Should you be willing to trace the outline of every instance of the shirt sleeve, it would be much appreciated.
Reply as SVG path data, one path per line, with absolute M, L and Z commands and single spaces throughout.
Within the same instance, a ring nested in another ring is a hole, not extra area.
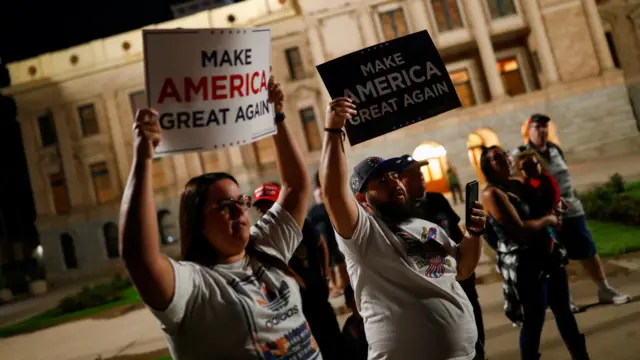
M 338 245 L 341 251 L 347 255 L 354 257 L 365 257 L 367 248 L 371 234 L 373 223 L 372 216 L 359 204 L 357 205 L 358 211 L 358 219 L 356 224 L 356 228 L 351 238 L 344 238 L 335 232 L 336 237 L 339 241 Z
M 191 300 L 196 297 L 196 293 L 202 283 L 202 274 L 197 264 L 186 262 L 176 261 L 170 258 L 169 259 L 172 266 L 175 278 L 174 289 L 174 295 L 168 307 L 163 311 L 161 311 L 150 308 L 151 311 L 161 324 L 164 329 L 169 333 L 176 329 L 182 321 L 192 302 Z
M 302 239 L 302 233 L 298 225 L 292 215 L 277 202 L 267 212 L 251 229 L 251 235 L 258 246 L 263 250 L 279 258 L 288 263 L 299 244 Z

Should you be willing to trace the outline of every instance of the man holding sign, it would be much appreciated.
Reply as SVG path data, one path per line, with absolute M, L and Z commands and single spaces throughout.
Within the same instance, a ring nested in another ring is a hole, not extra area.
M 470 360 L 474 358 L 477 334 L 472 305 L 457 281 L 470 277 L 478 263 L 482 247 L 482 237 L 486 216 L 480 204 L 476 204 L 467 233 L 458 245 L 451 240 L 442 228 L 433 223 L 412 217 L 413 210 L 409 204 L 407 192 L 398 177 L 399 158 L 386 160 L 371 156 L 355 166 L 351 179 L 347 182 L 347 169 L 341 128 L 357 113 L 353 102 L 346 98 L 338 98 L 331 103 L 327 115 L 321 165 L 321 183 L 326 205 L 339 241 L 339 246 L 345 256 L 359 311 L 364 319 L 366 336 L 369 343 L 369 359 L 411 360 L 427 358 L 441 360 Z M 351 195 L 350 191 L 355 195 L 355 202 Z

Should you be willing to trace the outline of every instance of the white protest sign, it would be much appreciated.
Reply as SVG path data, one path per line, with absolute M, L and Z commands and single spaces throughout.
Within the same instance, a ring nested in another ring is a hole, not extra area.
M 145 70 L 147 95 L 150 106 L 158 111 L 158 119 L 163 131 L 163 138 L 155 153 L 160 155 L 217 149 L 251 143 L 276 132 L 273 108 L 268 102 L 268 82 L 270 73 L 271 34 L 269 29 L 191 29 L 143 30 Z

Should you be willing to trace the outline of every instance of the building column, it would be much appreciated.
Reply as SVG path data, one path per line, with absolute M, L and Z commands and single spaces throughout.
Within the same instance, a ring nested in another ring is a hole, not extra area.
M 319 25 L 317 21 L 312 19 L 307 20 L 312 24 L 307 28 L 307 34 L 309 45 L 310 50 L 312 55 L 314 67 L 326 61 L 326 57 L 324 52 L 323 47 L 321 36 L 319 29 L 318 30 Z M 327 90 L 316 71 L 314 71 L 320 89 L 321 95 L 320 95 L 323 106 L 327 106 L 329 103 L 331 98 Z
M 110 134 L 113 150 L 115 154 L 115 158 L 118 171 L 118 176 L 120 184 L 119 188 L 124 188 L 125 185 L 128 179 L 128 175 L 132 160 L 127 158 L 126 149 L 123 136 L 124 132 L 121 126 L 115 94 L 111 93 L 108 95 L 104 93 L 103 98 L 107 115 L 110 130 Z
M 357 10 L 357 15 L 355 20 L 359 23 L 359 28 L 361 32 L 361 38 L 363 41 L 363 47 L 369 47 L 377 44 L 378 40 L 376 28 L 373 20 L 374 12 L 369 6 L 363 6 Z
M 186 164 L 188 171 L 189 177 L 195 177 L 203 174 L 203 166 L 200 157 L 200 153 L 190 153 L 184 155 Z
M 521 2 L 525 10 L 531 29 L 535 36 L 539 58 L 542 66 L 544 76 L 548 85 L 549 85 L 559 82 L 559 75 L 547 33 L 545 27 L 537 0 L 529 0 Z
M 58 147 L 60 159 L 63 168 L 71 206 L 73 208 L 83 205 L 84 190 L 87 186 L 80 183 L 77 171 L 76 162 L 73 153 L 73 141 L 70 136 L 71 130 L 68 125 L 68 119 L 70 115 L 67 107 L 63 105 L 58 107 L 53 110 L 54 121 L 58 137 Z
M 604 30 L 595 0 L 582 0 L 583 8 L 586 16 L 589 29 L 602 72 L 607 71 L 615 68 L 606 39 Z
M 423 30 L 427 30 L 435 43 L 435 34 L 432 30 L 428 17 L 428 11 L 425 5 L 424 0 L 409 0 L 407 4 L 407 11 L 409 12 L 408 16 L 411 22 L 413 32 L 418 32 Z
M 34 198 L 36 213 L 40 215 L 52 213 L 49 204 L 49 199 L 46 187 L 49 179 L 43 179 L 42 171 L 40 171 L 40 166 L 38 160 L 38 145 L 35 140 L 39 136 L 35 128 L 35 119 L 24 119 L 20 121 L 19 126 L 23 141 L 23 145 L 27 162 L 29 176 Z M 61 162 L 60 158 L 58 161 Z
M 186 182 L 190 179 L 188 170 L 185 159 L 185 155 L 171 155 L 170 158 L 173 164 L 174 176 L 175 181 L 175 185 L 180 193 L 183 189 Z
M 505 91 L 497 66 L 497 61 L 491 40 L 488 27 L 484 15 L 484 11 L 478 0 L 465 0 L 463 4 L 465 10 L 466 16 L 470 23 L 474 37 L 477 43 L 481 60 L 489 88 L 492 100 L 496 100 L 505 97 Z

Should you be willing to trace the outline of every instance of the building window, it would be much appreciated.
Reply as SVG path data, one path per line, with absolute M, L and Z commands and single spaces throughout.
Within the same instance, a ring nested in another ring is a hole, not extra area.
M 89 104 L 78 107 L 78 111 L 82 133 L 85 137 L 98 134 L 100 132 L 94 104 Z
M 490 12 L 492 18 L 494 19 L 510 15 L 516 14 L 516 8 L 513 0 L 488 0 L 488 5 Z
M 504 59 L 498 60 L 497 66 L 506 92 L 508 95 L 513 96 L 527 92 L 524 82 L 520 69 L 520 67 L 516 57 L 510 57 Z
M 313 107 L 307 107 L 300 110 L 299 112 L 307 145 L 308 151 L 313 151 L 320 150 L 322 146 L 322 140 L 318 128 L 315 112 Z
M 294 47 L 285 49 L 285 54 L 291 80 L 296 80 L 300 79 L 304 77 L 304 65 L 302 59 L 301 53 L 299 47 Z
M 540 60 L 537 52 L 532 52 L 531 54 L 535 69 L 538 74 L 542 72 L 542 68 Z
M 46 113 L 48 114 L 43 115 L 38 118 L 38 124 L 41 140 L 42 146 L 45 147 L 56 144 L 57 142 L 57 134 L 53 117 L 51 113 Z
M 444 31 L 456 29 L 462 27 L 462 20 L 458 5 L 456 0 L 432 0 L 431 3 L 439 31 Z
M 100 162 L 90 166 L 90 170 L 95 192 L 96 198 L 97 203 L 105 203 L 114 199 L 114 193 L 108 169 L 107 162 Z
M 409 32 L 403 8 L 399 7 L 395 9 L 388 11 L 380 12 L 379 16 L 382 28 L 383 34 L 385 40 L 390 40 L 407 35 Z
M 608 30 L 605 34 L 606 39 L 610 53 L 611 54 L 613 63 L 616 68 L 620 68 L 620 64 L 619 59 L 615 45 L 612 32 Z
M 253 146 L 256 157 L 257 163 L 261 165 L 267 165 L 265 164 L 275 163 L 276 159 L 274 146 L 273 141 L 271 137 L 266 138 L 262 139 L 253 143 Z
M 473 107 L 476 103 L 475 98 L 471 84 L 470 78 L 468 70 L 464 69 L 451 72 L 450 77 L 454 85 L 457 94 L 463 107 Z
M 129 95 L 130 104 L 132 112 L 134 118 L 136 113 L 139 109 L 147 108 L 147 102 L 146 93 L 144 90 L 140 90 L 129 94 Z
M 153 159 L 152 166 L 152 181 L 154 189 L 158 189 L 166 187 L 167 183 L 165 170 L 164 166 L 164 162 L 162 158 Z
M 71 208 L 68 190 L 64 173 L 60 172 L 55 174 L 50 175 L 50 186 L 51 186 L 56 214 L 61 214 L 68 213 Z
M 119 258 L 118 233 L 118 228 L 116 224 L 112 222 L 108 222 L 103 225 L 102 229 L 105 242 L 105 245 L 107 252 L 108 259 Z

